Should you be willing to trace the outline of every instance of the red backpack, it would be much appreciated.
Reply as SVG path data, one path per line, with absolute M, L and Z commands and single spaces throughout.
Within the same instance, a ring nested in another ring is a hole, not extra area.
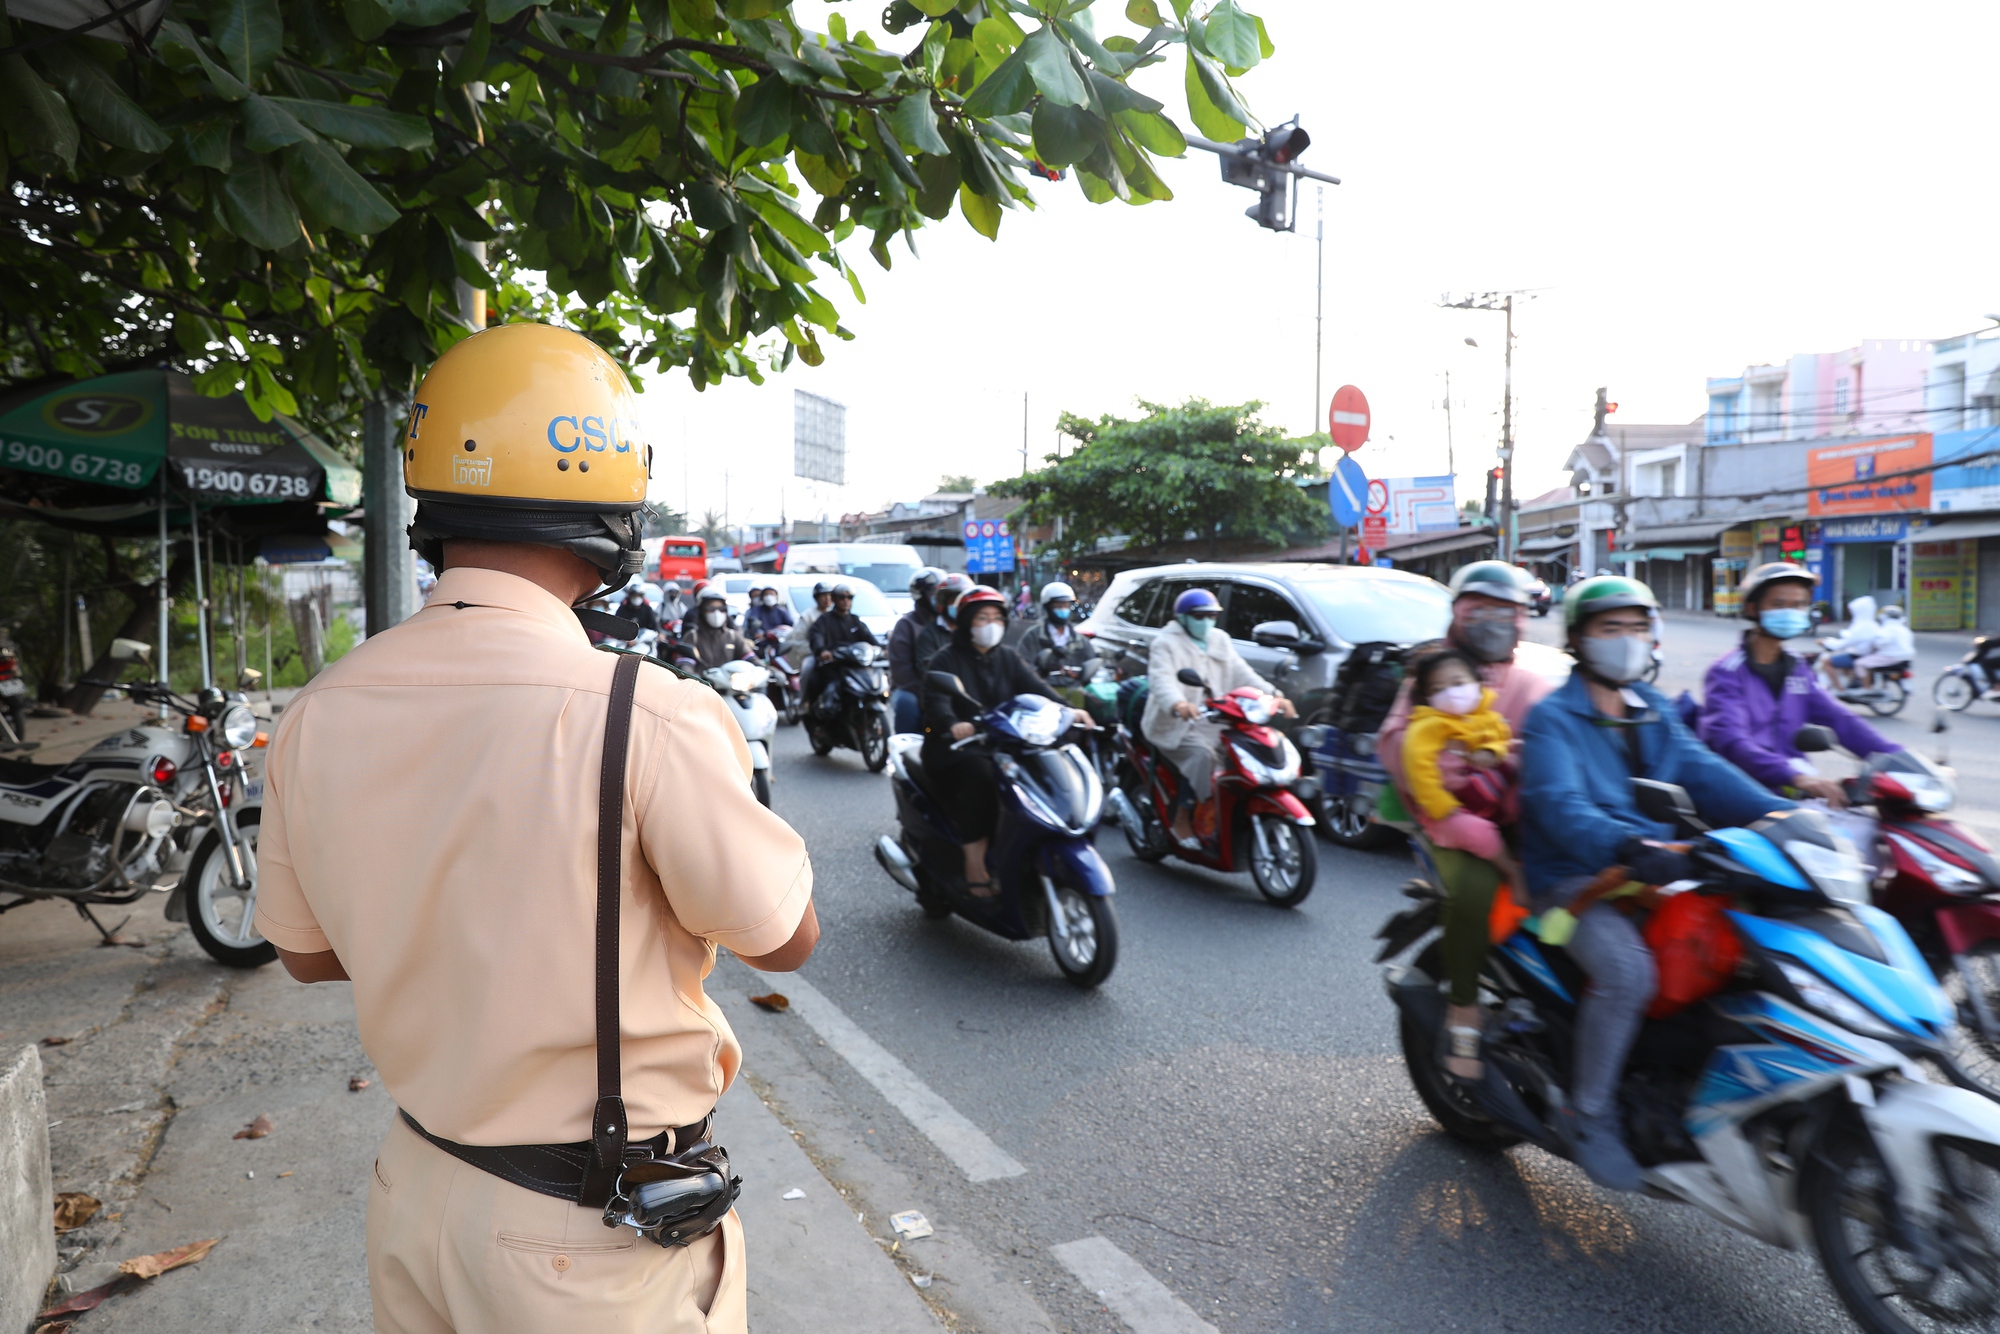
M 1742 941 L 1727 917 L 1723 899 L 1690 891 L 1669 896 L 1654 910 L 1642 933 L 1655 956 L 1659 987 L 1647 1013 L 1652 1018 L 1663 1018 L 1723 990 L 1742 959 Z

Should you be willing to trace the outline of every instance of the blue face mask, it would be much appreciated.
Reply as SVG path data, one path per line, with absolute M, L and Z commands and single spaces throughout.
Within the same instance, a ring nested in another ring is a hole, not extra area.
M 1183 614 L 1176 618 L 1184 630 L 1197 644 L 1205 644 L 1208 633 L 1215 622 L 1215 618 L 1211 616 L 1198 616 Z
M 1772 609 L 1759 612 L 1759 625 L 1764 632 L 1779 639 L 1788 639 L 1802 636 L 1809 631 L 1811 624 L 1810 612 L 1805 609 Z
M 1070 608 L 1064 607 L 1053 607 L 1048 610 L 1051 618 L 1060 622 L 1066 622 L 1070 616 Z

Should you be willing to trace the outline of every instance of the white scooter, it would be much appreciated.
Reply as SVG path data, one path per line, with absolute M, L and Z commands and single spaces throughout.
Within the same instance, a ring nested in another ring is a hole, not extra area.
M 743 732 L 753 763 L 753 790 L 758 800 L 768 808 L 771 804 L 772 742 L 778 722 L 777 710 L 765 692 L 771 678 L 768 669 L 752 661 L 740 660 L 726 663 L 706 671 L 703 678 L 722 695 Z

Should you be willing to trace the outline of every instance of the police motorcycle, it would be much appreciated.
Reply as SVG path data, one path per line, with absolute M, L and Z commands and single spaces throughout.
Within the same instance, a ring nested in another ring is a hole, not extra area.
M 851 642 L 832 651 L 831 661 L 821 664 L 817 673 L 815 698 L 810 701 L 804 724 L 813 753 L 823 757 L 837 747 L 859 750 L 870 772 L 882 772 L 889 760 L 892 726 L 885 652 L 879 645 Z
M 703 679 L 721 695 L 744 734 L 753 764 L 753 790 L 759 802 L 768 808 L 771 804 L 772 742 L 777 726 L 777 711 L 766 693 L 771 677 L 770 671 L 760 663 L 746 659 L 722 664 L 703 673 Z
M 138 704 L 163 706 L 182 717 L 179 727 L 146 724 L 113 734 L 65 765 L 0 758 L 0 913 L 44 899 L 67 901 L 111 944 L 124 921 L 107 928 L 91 911 L 92 906 L 128 906 L 151 892 L 168 892 L 167 920 L 184 921 L 203 950 L 224 965 L 248 968 L 270 963 L 277 952 L 255 929 L 256 851 L 264 784 L 245 772 L 245 756 L 268 741 L 244 696 L 209 687 L 192 700 L 175 694 L 163 682 L 96 683 L 123 691 Z M 118 638 L 110 655 L 120 663 L 150 659 L 150 645 Z
M 891 772 L 900 829 L 877 840 L 874 857 L 891 878 L 912 893 L 926 916 L 940 919 L 954 914 L 1009 941 L 1047 936 L 1057 968 L 1069 982 L 1088 989 L 1108 979 L 1117 960 L 1118 932 L 1111 873 L 1090 839 L 1103 807 L 1104 789 L 1091 762 L 1075 744 L 1062 742 L 1072 716 L 1068 708 L 1043 696 L 1022 694 L 975 719 L 973 734 L 953 744 L 954 749 L 978 747 L 992 756 L 998 780 L 1000 813 L 988 858 L 998 892 L 982 899 L 959 888 L 965 863 L 961 841 L 931 794 L 921 758 L 922 735 L 898 734 L 891 741 Z M 931 685 L 964 696 L 963 686 L 954 674 L 931 673 Z
M 1712 993 L 1663 1018 L 1648 1018 L 1628 1064 L 1619 1098 L 1628 1144 L 1644 1169 L 1647 1194 L 1697 1206 L 1775 1247 L 1813 1250 L 1856 1324 L 1875 1334 L 1953 1327 L 2000 1328 L 2000 1105 L 1943 1079 L 1953 1073 L 1943 1044 L 1953 1011 L 1911 939 L 1889 915 L 1869 905 L 1865 874 L 1852 846 L 1817 811 L 1797 808 L 1742 829 L 1705 829 L 1683 789 L 1636 779 L 1641 805 L 1650 817 L 1689 830 L 1698 879 L 1657 892 L 1708 896 L 1718 956 L 1738 955 L 1735 968 L 1717 972 Z M 1585 978 L 1563 951 L 1538 940 L 1533 918 L 1490 953 L 1483 979 L 1486 1079 L 1473 1087 L 1448 1079 L 1439 1067 L 1437 1035 L 1446 1013 L 1441 948 L 1434 939 L 1409 963 L 1385 968 L 1410 1077 L 1425 1105 L 1448 1133 L 1473 1146 L 1500 1151 L 1526 1139 L 1559 1156 L 1574 1156 L 1566 1100 L 1577 1003 Z M 1436 926 L 1441 901 L 1428 883 L 1405 888 L 1416 904 L 1384 924 L 1379 962 L 1403 954 Z M 1624 881 L 1624 868 L 1609 868 L 1598 881 Z
M 1973 646 L 1960 661 L 1946 668 L 1933 684 L 1932 698 L 1939 707 L 1961 713 L 1977 700 L 2000 702 L 2000 635 L 1981 635 L 1974 640 Z

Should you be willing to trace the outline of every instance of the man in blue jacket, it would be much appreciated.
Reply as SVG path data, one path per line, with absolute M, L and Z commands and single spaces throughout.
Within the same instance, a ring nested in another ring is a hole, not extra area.
M 1638 680 L 1651 661 L 1655 599 L 1645 583 L 1606 574 L 1586 580 L 1567 591 L 1563 606 L 1569 648 L 1578 670 L 1529 714 L 1523 738 L 1521 800 L 1524 862 L 1530 895 L 1549 936 L 1552 910 L 1567 907 L 1601 870 L 1623 866 L 1639 884 L 1664 885 L 1691 875 L 1689 857 L 1664 846 L 1677 832 L 1641 814 L 1630 782 L 1635 777 L 1676 784 L 1688 792 L 1707 823 L 1738 827 L 1794 805 L 1764 789 L 1694 739 L 1660 692 Z M 1641 1188 L 1642 1171 L 1624 1143 L 1616 1095 L 1621 1072 L 1657 983 L 1655 964 L 1635 921 L 1610 900 L 1583 907 L 1567 949 L 1591 980 L 1578 1014 L 1571 1100 L 1577 1119 L 1577 1161 L 1598 1184 L 1623 1191 Z
M 1811 627 L 1809 606 L 1818 577 L 1802 566 L 1772 561 L 1749 572 L 1742 585 L 1742 615 L 1752 623 L 1740 647 L 1717 661 L 1707 672 L 1698 730 L 1701 740 L 1772 791 L 1794 790 L 1838 808 L 1846 801 L 1837 779 L 1817 775 L 1792 740 L 1801 727 L 1809 723 L 1832 727 L 1843 747 L 1861 757 L 1899 749 L 1832 696 L 1805 662 L 1784 651 L 1784 641 L 1807 634 Z

